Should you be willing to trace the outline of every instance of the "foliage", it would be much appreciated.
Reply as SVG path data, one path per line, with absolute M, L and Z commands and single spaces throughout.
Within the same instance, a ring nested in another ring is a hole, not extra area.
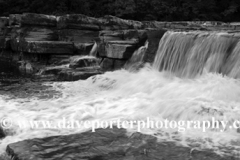
M 240 0 L 57 0 L 59 1 L 53 0 L 0 0 L 0 16 L 7 16 L 8 14 L 28 12 L 34 13 L 53 14 L 57 15 L 74 13 L 79 14 L 84 14 L 89 16 L 100 17 L 107 15 L 112 15 L 127 19 L 144 20 L 172 21 L 194 20 L 198 20 L 229 21 L 240 21 Z

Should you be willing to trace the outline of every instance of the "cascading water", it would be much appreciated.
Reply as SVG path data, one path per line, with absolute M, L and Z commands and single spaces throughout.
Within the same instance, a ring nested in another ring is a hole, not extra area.
M 133 70 L 131 69 L 135 68 L 136 65 L 139 65 L 143 63 L 143 59 L 146 53 L 146 51 L 148 47 L 149 42 L 147 40 L 144 45 L 145 46 L 142 46 L 136 50 L 135 51 L 132 56 L 126 63 L 124 67 L 125 68 L 129 70 Z
M 96 57 L 97 55 L 97 49 L 98 47 L 97 42 L 94 42 L 94 44 L 89 54 L 91 56 L 92 56 Z
M 26 139 L 83 132 L 85 128 L 65 129 L 31 129 L 29 128 L 21 129 L 17 127 L 17 121 L 24 120 L 61 120 L 63 116 L 67 119 L 82 120 L 102 120 L 107 121 L 119 119 L 124 120 L 146 120 L 146 116 L 153 120 L 160 121 L 165 119 L 177 121 L 181 120 L 188 121 L 205 121 L 210 120 L 213 116 L 217 120 L 225 120 L 231 122 L 235 120 L 239 120 L 240 112 L 240 83 L 238 79 L 230 78 L 239 76 L 238 71 L 239 61 L 238 54 L 239 46 L 238 39 L 234 36 L 216 33 L 182 32 L 167 32 L 160 42 L 153 68 L 147 65 L 138 72 L 133 73 L 125 70 L 110 72 L 92 77 L 86 80 L 81 80 L 74 82 L 66 82 L 47 84 L 52 86 L 56 90 L 60 92 L 62 96 L 45 100 L 37 99 L 7 99 L 7 97 L 1 96 L 0 101 L 0 117 L 8 117 L 14 119 L 13 127 L 7 130 L 7 137 L 1 140 L 0 146 L 2 153 L 7 144 Z M 211 149 L 220 154 L 227 153 L 233 154 L 239 151 L 240 147 L 240 137 L 237 129 L 226 128 L 224 132 L 220 132 L 220 129 L 208 129 L 203 133 L 201 129 L 191 128 L 179 133 L 178 129 L 160 128 L 146 128 L 141 130 L 144 133 L 153 135 L 157 137 L 161 140 L 174 141 L 193 148 L 206 149 Z M 186 78 L 187 76 L 194 77 L 194 79 Z M 136 127 L 128 130 L 135 131 Z M 222 74 L 228 75 L 231 77 L 223 76 Z
M 159 46 L 153 67 L 158 70 L 163 71 L 169 71 L 181 77 L 193 77 L 200 74 L 204 71 L 216 73 L 220 73 L 231 77 L 238 78 L 239 76 L 235 70 L 239 70 L 236 67 L 239 54 L 238 53 L 239 44 L 238 43 L 238 38 L 233 35 L 225 33 L 212 33 L 190 32 L 174 32 L 168 31 L 163 37 L 160 42 Z

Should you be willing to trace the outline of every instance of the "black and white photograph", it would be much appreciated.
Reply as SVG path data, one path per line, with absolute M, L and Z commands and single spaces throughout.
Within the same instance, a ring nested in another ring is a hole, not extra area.
M 240 0 L 0 0 L 0 160 L 240 160 Z

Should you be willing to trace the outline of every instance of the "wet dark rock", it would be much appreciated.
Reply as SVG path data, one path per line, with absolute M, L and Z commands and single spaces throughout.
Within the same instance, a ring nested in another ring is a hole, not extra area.
M 118 70 L 123 68 L 126 62 L 126 60 L 114 60 L 114 64 L 113 68 L 114 70 Z
M 9 21 L 9 17 L 0 17 L 0 28 L 4 28 L 4 27 L 8 26 Z
M 95 133 L 90 131 L 79 134 L 49 137 L 45 138 L 26 140 L 8 145 L 7 150 L 8 154 L 13 157 L 13 160 L 65 160 L 69 159 L 74 160 L 140 160 L 165 160 L 163 159 L 172 160 L 204 160 L 202 159 L 211 160 L 235 160 L 239 159 L 232 156 L 228 156 L 222 157 L 210 150 L 204 151 L 192 150 L 191 148 L 178 145 L 173 142 L 158 142 L 156 137 L 139 133 L 134 133 L 128 136 L 125 129 L 120 129 L 114 128 L 112 129 L 97 129 Z
M 97 38 L 98 40 L 99 31 L 84 30 L 70 29 L 63 29 L 59 31 L 59 40 L 62 41 L 72 42 L 87 43 L 95 41 Z
M 149 42 L 147 50 L 144 58 L 143 59 L 144 62 L 153 63 L 158 47 L 160 41 L 162 37 L 166 31 L 167 30 L 157 29 L 150 29 L 146 31 L 146 34 L 148 42 Z
M 16 77 L 16 82 L 12 83 L 5 83 L 1 86 L 0 90 L 0 94 L 2 95 L 6 95 L 8 97 L 7 100 L 9 99 L 10 100 L 14 98 L 22 98 L 22 99 L 34 97 L 35 98 L 43 99 L 47 99 L 61 96 L 61 93 L 51 88 L 51 86 L 48 86 L 42 83 L 42 79 L 39 83 L 39 79 L 28 78 L 24 77 L 20 77 L 17 79 Z
M 105 71 L 109 71 L 113 70 L 114 66 L 114 59 L 106 58 L 104 58 L 101 63 L 100 65 L 103 70 Z
M 0 139 L 4 138 L 6 136 L 3 129 L 0 127 Z
M 47 67 L 39 72 L 38 75 L 39 76 L 42 78 L 51 78 L 51 80 L 68 81 L 75 81 L 81 79 L 86 79 L 90 77 L 91 76 L 98 74 L 102 74 L 102 71 L 97 58 L 89 56 L 74 56 L 70 58 L 69 63 L 70 64 L 66 64 L 57 66 L 53 66 Z
M 2 49 L 9 50 L 11 47 L 11 43 L 10 39 L 5 37 L 6 36 L 0 36 L 0 49 Z
M 18 51 L 26 52 L 31 53 L 51 54 L 73 54 L 74 50 L 74 48 L 73 43 L 69 42 L 53 41 L 20 41 L 18 48 Z
M 22 13 L 21 21 L 21 25 L 25 26 L 26 25 L 39 26 L 43 26 L 56 27 L 57 25 L 57 17 L 52 15 L 48 15 L 32 13 L 24 13 L 23 15 Z
M 62 81 L 69 81 L 84 80 L 90 77 L 98 74 L 102 74 L 103 73 L 100 69 L 96 67 L 95 69 L 93 68 L 88 69 L 86 68 L 82 68 L 70 69 L 62 70 L 59 74 L 57 78 L 57 80 Z
M 71 57 L 71 59 L 70 63 L 69 68 L 74 68 L 72 69 L 87 67 L 99 67 L 98 61 L 99 60 L 94 57 L 90 56 L 73 56 L 75 57 Z

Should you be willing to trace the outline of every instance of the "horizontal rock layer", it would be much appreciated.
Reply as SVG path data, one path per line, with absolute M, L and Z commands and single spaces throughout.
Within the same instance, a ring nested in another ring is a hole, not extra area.
M 73 44 L 72 42 L 68 42 L 52 41 L 22 41 L 24 42 L 20 42 L 18 47 L 18 51 L 26 52 L 31 53 L 52 54 L 73 54 L 74 48 Z
M 8 154 L 12 156 L 14 160 L 165 160 L 163 159 L 170 160 L 201 160 L 205 159 L 210 160 L 233 160 L 238 159 L 231 156 L 226 156 L 222 157 L 216 154 L 212 150 L 200 151 L 178 145 L 172 142 L 158 142 L 156 137 L 139 133 L 135 133 L 128 136 L 125 129 L 120 129 L 114 128 L 112 129 L 99 129 L 94 132 L 87 132 L 79 134 L 68 135 L 64 136 L 57 136 L 38 139 L 27 140 L 15 143 L 8 145 L 7 150 Z
M 57 25 L 57 17 L 52 15 L 37 14 L 33 13 L 24 13 L 23 15 L 22 13 L 21 20 L 21 25 L 30 25 L 37 26 L 35 25 L 40 26 L 49 26 L 56 27 Z

